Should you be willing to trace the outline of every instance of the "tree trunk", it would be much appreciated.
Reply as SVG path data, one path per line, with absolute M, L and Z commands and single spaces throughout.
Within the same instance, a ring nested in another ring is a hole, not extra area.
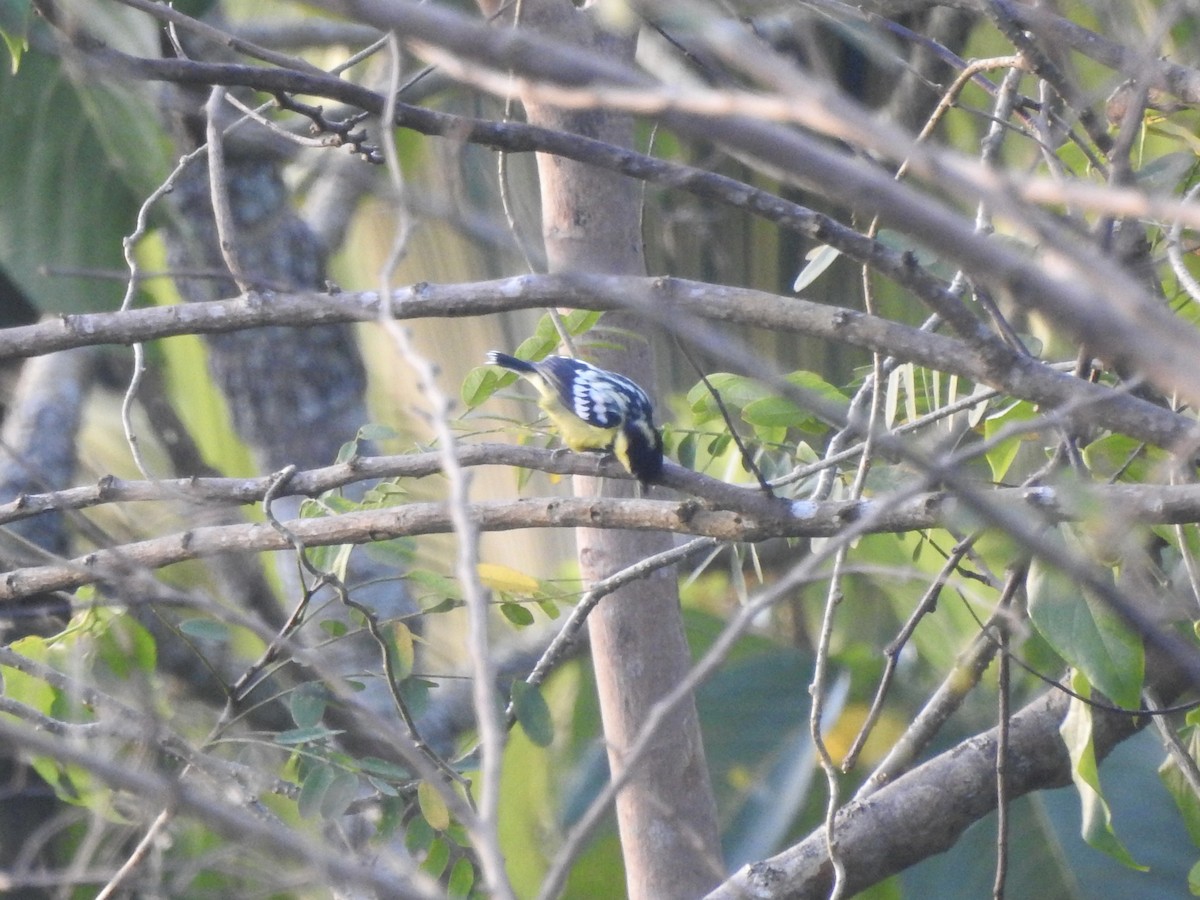
M 690 699 L 665 722 L 648 754 L 637 763 L 616 803 L 629 897 L 662 900 L 699 897 L 721 880 L 723 871 L 713 797 L 694 703 Z M 682 624 L 675 571 L 669 568 L 607 597 L 589 619 L 591 645 L 611 770 L 615 776 L 625 769 L 623 758 L 653 706 L 689 670 L 690 658 Z M 637 183 L 560 157 L 538 155 L 546 254 L 551 271 L 645 275 Z M 593 332 L 589 360 L 628 375 L 655 395 L 653 361 L 645 324 L 629 314 L 608 314 Z M 584 581 L 596 581 L 673 545 L 670 535 L 581 529 L 576 534 Z M 525 2 L 523 24 L 609 54 L 632 57 L 635 39 L 615 39 L 595 29 L 588 15 L 564 0 Z M 597 111 L 566 111 L 526 102 L 528 121 L 543 126 L 583 134 L 624 146 L 632 145 L 631 120 Z M 575 490 L 578 496 L 632 496 L 633 483 L 576 477 Z

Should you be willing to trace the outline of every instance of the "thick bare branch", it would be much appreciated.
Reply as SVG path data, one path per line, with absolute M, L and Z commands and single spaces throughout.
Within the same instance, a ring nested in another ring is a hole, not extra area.
M 557 304 L 585 309 L 610 310 L 632 307 L 670 327 L 687 317 L 821 337 L 972 379 L 1010 395 L 1050 407 L 1072 405 L 1080 423 L 1124 433 L 1157 446 L 1172 447 L 1195 438 L 1195 422 L 1144 400 L 1057 372 L 1037 360 L 1013 354 L 1004 358 L 976 353 L 964 342 L 854 311 L 753 290 L 677 279 L 641 279 L 613 276 L 526 276 L 488 282 L 443 285 L 419 284 L 397 291 L 390 302 L 394 316 L 403 319 L 475 316 Z M 248 295 L 237 299 L 129 311 L 65 316 L 55 321 L 0 330 L 0 358 L 34 355 L 77 346 L 107 343 L 124 344 L 183 334 L 220 332 L 282 324 L 298 325 L 379 319 L 378 294 L 370 293 Z
M 952 846 L 969 826 L 996 809 L 995 765 L 997 733 L 994 729 L 966 741 L 908 773 L 867 798 L 850 803 L 838 813 L 836 828 L 837 851 L 845 863 L 848 893 L 854 893 Z M 1071 699 L 1065 693 L 1051 690 L 1016 714 L 1009 725 L 1009 794 L 1012 799 L 1036 790 L 1070 784 L 1070 759 L 1057 731 Z M 709 896 L 709 900 L 763 900 L 823 898 L 828 896 L 832 875 L 823 832 L 818 832 L 774 857 L 743 868 Z M 1119 743 L 1145 725 L 1148 720 L 1094 710 L 1096 759 L 1101 759 Z M 1187 684 L 1174 669 L 1161 667 L 1148 676 L 1148 683 L 1174 697 Z
M 723 499 L 738 495 L 733 509 L 716 509 L 696 500 L 665 500 L 549 497 L 475 503 L 470 509 L 484 532 L 531 528 L 582 527 L 661 531 L 716 538 L 723 541 L 753 541 L 781 537 L 829 537 L 872 512 L 876 500 L 814 502 L 777 500 L 752 489 L 727 486 Z M 267 523 L 205 527 L 90 553 L 62 564 L 18 569 L 5 574 L 0 582 L 0 603 L 41 591 L 71 589 L 89 583 L 116 581 L 127 574 L 221 553 L 288 550 L 290 543 Z M 992 510 L 1011 510 L 1049 522 L 1086 518 L 1099 509 L 1120 509 L 1126 521 L 1157 524 L 1200 523 L 1200 485 L 1111 485 L 1061 490 L 1049 487 L 1000 489 L 981 495 Z M 309 547 L 385 540 L 401 536 L 448 532 L 452 526 L 444 503 L 413 503 L 394 508 L 358 511 L 324 518 L 295 520 L 285 523 L 287 530 Z M 873 532 L 903 532 L 937 527 L 953 529 L 974 524 L 971 509 L 952 491 L 920 494 L 898 504 L 871 523 Z M 665 483 L 677 487 L 718 483 L 668 462 Z

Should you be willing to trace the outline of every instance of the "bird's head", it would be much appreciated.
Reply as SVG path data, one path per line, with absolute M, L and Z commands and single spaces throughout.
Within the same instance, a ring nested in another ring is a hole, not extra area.
M 663 466 L 663 442 L 661 432 L 654 427 L 652 422 L 642 419 L 625 423 L 614 445 L 614 452 L 624 467 L 643 484 L 653 483 L 661 477 Z

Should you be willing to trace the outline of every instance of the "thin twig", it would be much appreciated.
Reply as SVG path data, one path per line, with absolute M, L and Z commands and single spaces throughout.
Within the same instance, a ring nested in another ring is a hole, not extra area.
M 431 406 L 430 420 L 438 436 L 444 471 L 449 483 L 448 509 L 457 541 L 456 575 L 463 589 L 468 614 L 467 643 L 472 666 L 474 706 L 481 744 L 478 812 L 471 833 L 491 895 L 504 899 L 513 897 L 499 843 L 498 820 L 500 778 L 505 732 L 496 699 L 495 668 L 489 637 L 489 604 L 478 575 L 479 527 L 470 512 L 469 478 L 458 458 L 456 437 L 449 423 L 450 401 L 437 384 L 435 367 L 414 348 L 406 330 L 395 321 L 388 301 L 380 306 L 380 323 L 417 375 L 418 388 Z M 408 246 L 409 218 L 401 207 L 394 245 L 380 272 L 381 297 L 392 297 L 390 281 L 395 267 Z M 401 68 L 399 39 L 394 31 L 389 35 L 390 85 L 384 110 L 384 121 L 394 121 Z M 382 130 L 382 146 L 397 201 L 403 201 L 403 178 L 392 128 Z

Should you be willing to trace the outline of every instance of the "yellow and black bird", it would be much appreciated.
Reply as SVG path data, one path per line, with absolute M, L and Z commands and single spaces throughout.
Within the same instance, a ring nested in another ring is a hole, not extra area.
M 539 405 L 557 427 L 565 443 L 571 450 L 611 450 L 624 467 L 644 485 L 660 478 L 663 465 L 662 435 L 654 425 L 652 403 L 644 390 L 628 378 L 576 359 L 560 356 L 550 356 L 538 362 L 529 362 L 498 351 L 487 353 L 487 362 L 514 371 L 532 383 L 540 393 Z

